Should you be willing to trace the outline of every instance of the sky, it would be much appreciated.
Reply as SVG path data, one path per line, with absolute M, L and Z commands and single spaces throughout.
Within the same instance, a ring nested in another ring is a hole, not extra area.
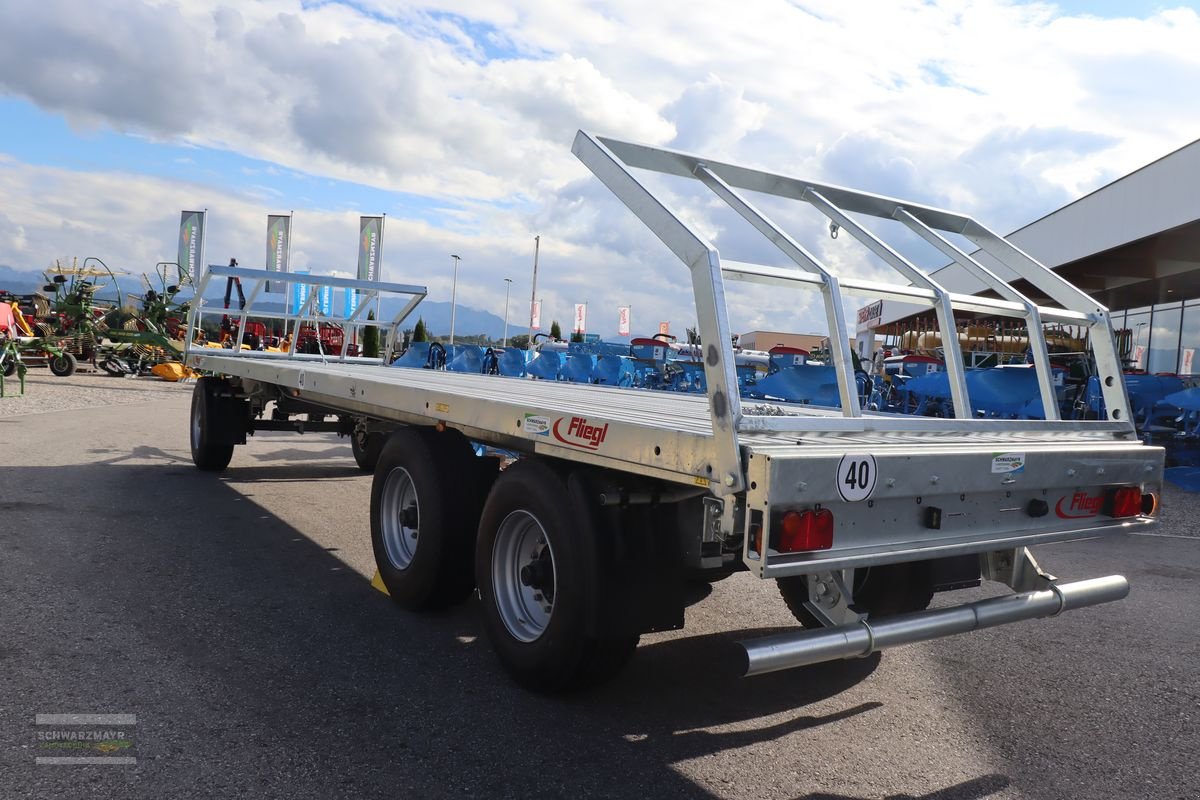
M 541 238 L 538 290 L 545 319 L 571 320 L 574 303 L 588 303 L 589 330 L 615 331 L 618 305 L 631 305 L 635 332 L 653 332 L 663 320 L 678 334 L 695 319 L 688 270 L 570 154 L 577 129 L 954 209 L 1006 233 L 1200 137 L 1200 15 L 1195 2 L 1003 2 L 999 0 L 767 0 L 670 2 L 542 0 L 399 2 L 394 0 L 218 2 L 207 0 L 10 0 L 0 5 L 0 266 L 39 271 L 58 258 L 97 256 L 113 267 L 140 273 L 174 257 L 180 210 L 208 208 L 207 261 L 260 267 L 265 261 L 267 213 L 294 213 L 292 267 L 348 276 L 355 266 L 359 214 L 386 214 L 383 279 L 428 285 L 430 299 L 450 300 L 452 253 L 460 255 L 457 301 L 501 315 L 507 278 L 512 278 L 512 319 L 527 318 L 535 235 Z M 657 194 L 729 258 L 783 265 L 782 257 L 699 186 L 649 178 Z M 818 299 L 810 293 L 729 286 L 727 299 L 733 329 L 825 330 Z M 762 199 L 764 209 L 839 274 L 902 282 L 845 236 L 833 240 L 814 209 Z M 930 253 L 903 250 L 921 265 L 941 265 Z

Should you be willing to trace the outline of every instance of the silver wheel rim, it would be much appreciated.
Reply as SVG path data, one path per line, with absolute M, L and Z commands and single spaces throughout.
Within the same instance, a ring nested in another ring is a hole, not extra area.
M 191 444 L 193 450 L 198 450 L 200 446 L 201 432 L 200 409 L 200 404 L 203 398 L 197 398 L 198 401 L 194 404 L 191 415 Z
M 382 536 L 385 553 L 390 564 L 397 570 L 404 570 L 410 565 L 418 546 L 419 522 L 419 508 L 415 485 L 410 474 L 403 467 L 396 467 L 389 472 L 382 492 L 381 513 Z
M 556 593 L 557 577 L 553 552 L 543 526 L 533 514 L 522 509 L 510 513 L 498 527 L 492 554 L 492 583 L 497 609 L 506 628 L 515 639 L 526 643 L 535 641 L 545 632 L 552 617 Z

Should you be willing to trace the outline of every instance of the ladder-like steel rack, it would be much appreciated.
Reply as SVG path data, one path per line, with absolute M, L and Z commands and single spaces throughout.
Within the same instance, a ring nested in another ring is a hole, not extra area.
M 337 326 L 343 330 L 359 333 L 368 326 L 384 328 L 386 332 L 382 344 L 380 357 L 369 358 L 349 356 L 345 344 L 339 354 L 330 356 L 322 352 L 317 354 L 323 361 L 386 364 L 398 343 L 399 327 L 428 293 L 424 286 L 282 272 L 210 264 L 200 279 L 189 312 L 185 356 L 204 349 L 199 343 L 202 338 L 202 322 L 205 315 L 238 318 L 237 335 L 230 348 L 221 349 L 222 356 L 296 359 L 301 356 L 298 349 L 301 327 L 310 324 L 317 333 L 317 344 L 320 348 L 320 326 Z M 242 349 L 249 318 L 282 322 L 291 339 L 287 352 L 262 352 Z M 215 310 L 205 294 L 213 277 L 247 281 L 251 289 L 243 306 L 236 310 L 221 307 Z M 348 317 L 325 317 L 318 313 L 319 291 L 322 286 L 356 293 L 356 307 Z M 384 294 L 405 296 L 409 298 L 389 320 L 382 319 L 382 298 Z M 307 293 L 302 306 L 293 310 L 292 285 L 307 286 Z M 279 295 L 267 286 L 277 283 L 285 287 L 281 300 L 265 300 L 262 295 Z M 366 315 L 373 309 L 378 319 L 368 319 Z
M 640 145 L 578 131 L 572 151 L 690 270 L 710 407 L 722 493 L 744 489 L 738 432 L 886 431 L 1030 431 L 1082 426 L 1124 437 L 1134 434 L 1107 308 L 1002 237 L 968 216 L 906 201 L 706 159 L 673 150 Z M 955 309 L 1025 320 L 1045 420 L 1004 420 L 973 417 L 963 357 L 957 346 L 944 347 L 954 418 L 927 418 L 863 412 L 858 399 L 843 303 L 843 294 L 895 300 L 934 308 L 944 338 L 956 332 Z M 737 388 L 734 355 L 724 287 L 725 279 L 777 286 L 815 288 L 821 292 L 828 325 L 841 409 L 839 414 L 818 415 L 780 403 L 759 414 L 760 407 L 743 408 Z M 722 260 L 716 248 L 635 176 L 634 168 L 700 181 L 767 239 L 796 266 L 787 268 Z M 749 200 L 742 190 L 807 203 L 910 282 L 903 286 L 840 277 Z M 1087 329 L 1109 420 L 1083 421 L 1060 419 L 1043 322 L 1077 325 Z M 995 298 L 953 293 L 850 215 L 867 215 L 900 222 L 1000 296 Z M 1041 307 L 942 234 L 961 235 L 1061 307 Z

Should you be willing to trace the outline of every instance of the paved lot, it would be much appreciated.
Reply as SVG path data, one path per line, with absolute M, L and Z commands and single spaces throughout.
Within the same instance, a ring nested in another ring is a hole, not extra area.
M 732 676 L 734 640 L 792 624 L 773 587 L 739 574 L 690 607 L 686 632 L 645 637 L 630 668 L 614 684 L 586 695 L 557 700 L 528 694 L 506 680 L 482 640 L 475 603 L 432 617 L 404 614 L 367 584 L 374 567 L 366 534 L 369 479 L 355 470 L 348 445 L 330 436 L 261 435 L 237 453 L 224 476 L 203 475 L 190 467 L 186 430 L 187 386 L 82 376 L 67 384 L 34 371 L 28 399 L 14 415 L 0 399 L 0 797 L 425 797 L 1014 798 L 1196 798 L 1200 792 L 1200 635 L 1200 544 L 1196 497 L 1169 492 L 1163 536 L 1126 537 L 1042 548 L 1038 555 L 1049 569 L 1068 579 L 1123 572 L 1134 585 L 1129 600 L 1048 620 L 900 649 L 874 658 L 743 680 Z M 131 714 L 132 766 L 35 765 L 45 748 L 35 714 Z M 70 397 L 80 390 L 90 398 L 83 408 Z

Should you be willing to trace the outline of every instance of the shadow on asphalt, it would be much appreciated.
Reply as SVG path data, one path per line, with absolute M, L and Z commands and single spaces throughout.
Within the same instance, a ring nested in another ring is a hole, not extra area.
M 253 459 L 263 462 L 284 461 L 292 461 L 292 464 L 276 467 L 282 471 L 287 471 L 305 461 L 334 458 L 349 459 L 353 458 L 349 439 L 342 439 L 340 443 L 322 450 L 287 448 L 264 452 L 258 452 L 257 447 L 253 452 Z M 233 467 L 239 477 L 245 468 L 239 467 Z M 357 474 L 362 474 L 352 463 L 352 471 Z M 313 443 L 321 443 L 320 439 Z
M 556 698 L 527 693 L 508 681 L 482 638 L 475 601 L 435 616 L 403 613 L 336 557 L 214 476 L 178 467 L 115 462 L 72 468 L 72 482 L 105 487 L 103 504 L 38 509 L 39 525 L 0 537 L 28 550 L 63 597 L 87 597 L 85 614 L 69 604 L 44 611 L 54 629 L 36 633 L 66 641 L 92 641 L 92 615 L 119 631 L 84 646 L 116 652 L 129 647 L 127 657 L 97 661 L 86 695 L 104 698 L 107 670 L 114 685 L 128 682 L 127 662 L 146 665 L 135 679 L 145 690 L 134 699 L 110 699 L 106 708 L 130 703 L 146 723 L 141 755 L 156 754 L 141 786 L 168 793 L 216 765 L 237 784 L 242 778 L 266 792 L 341 796 L 393 787 L 397 796 L 712 797 L 672 767 L 682 761 L 871 713 L 883 704 L 869 701 L 834 713 L 806 713 L 806 707 L 843 692 L 872 674 L 879 656 L 741 680 L 736 639 L 775 633 L 769 628 L 659 640 L 645 644 L 617 681 L 586 694 Z M 308 480 L 345 472 L 316 464 L 236 469 L 236 480 L 277 479 Z M 365 519 L 329 520 L 314 490 L 311 511 L 314 523 L 365 527 Z M 21 476 L 31 487 L 62 479 L 57 470 L 31 467 Z M 155 726 L 196 732 L 170 748 L 156 741 Z M 71 681 L 51 668 L 39 681 Z M 789 716 L 758 727 L 754 720 L 781 713 Z M 735 731 L 707 730 L 736 723 Z
M 887 795 L 883 800 L 982 800 L 1010 786 L 1012 781 L 1006 776 L 997 774 L 990 774 L 922 795 L 898 794 Z M 795 800 L 873 800 L 870 798 L 837 794 L 815 793 L 805 795 Z
M 364 475 L 352 461 L 337 463 L 330 463 L 329 457 L 349 457 L 349 448 L 331 454 L 324 454 L 300 451 L 290 457 L 296 459 L 296 463 L 287 466 L 271 465 L 230 467 L 222 476 L 234 485 L 259 482 L 287 482 L 346 479 L 356 479 Z M 364 520 L 366 512 L 364 508 Z

